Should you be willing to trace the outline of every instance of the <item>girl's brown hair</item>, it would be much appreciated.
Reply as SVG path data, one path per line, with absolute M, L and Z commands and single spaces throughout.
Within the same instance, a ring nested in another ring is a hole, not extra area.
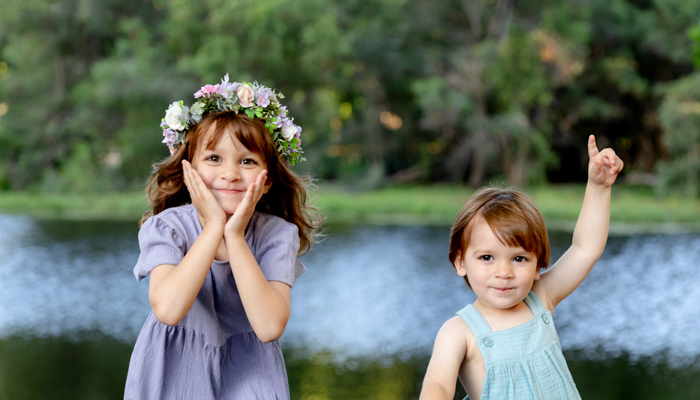
M 322 216 L 319 210 L 307 202 L 306 188 L 314 186 L 311 178 L 296 175 L 275 148 L 272 137 L 260 119 L 252 119 L 243 114 L 227 111 L 209 114 L 187 132 L 184 141 L 171 156 L 153 166 L 153 172 L 146 186 L 146 193 L 151 209 L 142 216 L 141 225 L 151 216 L 156 215 L 168 208 L 191 203 L 190 195 L 184 183 L 182 160 L 193 161 L 198 146 L 205 145 L 207 149 L 214 149 L 223 135 L 227 130 L 233 135 L 249 150 L 261 155 L 267 166 L 268 178 L 272 180 L 272 186 L 256 205 L 256 210 L 277 216 L 297 225 L 300 241 L 299 255 L 307 253 L 315 243 L 317 230 L 322 225 Z M 205 135 L 214 125 L 214 130 L 206 144 L 202 143 Z
M 462 257 L 469 244 L 471 230 L 470 223 L 476 216 L 480 216 L 485 220 L 501 243 L 511 247 L 521 247 L 526 251 L 535 254 L 537 258 L 537 269 L 548 268 L 550 256 L 550 247 L 544 219 L 530 198 L 526 194 L 514 190 L 494 188 L 485 188 L 474 194 L 464 205 L 460 211 L 452 227 L 448 256 L 451 263 L 454 264 L 458 256 Z M 467 276 L 465 280 L 470 288 Z

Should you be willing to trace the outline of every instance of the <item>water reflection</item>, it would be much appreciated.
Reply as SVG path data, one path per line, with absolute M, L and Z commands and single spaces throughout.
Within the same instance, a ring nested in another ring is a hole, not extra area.
M 129 341 L 143 322 L 143 309 L 148 306 L 146 285 L 136 285 L 128 266 L 134 264 L 139 249 L 135 237 L 139 227 L 133 223 L 65 222 L 38 222 L 24 217 L 0 216 L 0 305 L 0 335 L 6 336 L 16 332 L 41 336 L 56 336 L 80 330 L 98 330 Z
M 284 338 L 286 345 L 351 357 L 429 350 L 437 329 L 461 307 L 474 299 L 473 295 L 454 273 L 446 258 L 448 229 L 432 227 L 361 227 L 338 227 L 303 260 L 309 269 L 294 287 L 292 318 Z M 0 311 L 0 336 L 18 332 L 55 336 L 81 330 L 96 330 L 126 340 L 133 340 L 149 311 L 146 282 L 136 283 L 131 270 L 138 256 L 137 224 L 129 222 L 48 222 L 13 216 L 0 216 Z M 678 361 L 700 354 L 700 306 L 700 286 L 695 284 L 696 260 L 700 258 L 700 235 L 683 234 L 677 235 L 612 237 L 602 258 L 582 286 L 558 307 L 556 317 L 563 347 L 567 349 L 601 349 L 612 352 L 624 351 L 636 356 L 652 355 L 666 349 Z M 558 257 L 570 240 L 570 234 L 553 234 L 553 258 Z
M 416 227 L 335 226 L 329 237 L 303 259 L 308 269 L 293 288 L 292 317 L 282 341 L 287 353 L 293 391 L 313 390 L 301 376 L 293 383 L 293 371 L 333 375 L 332 382 L 346 382 L 336 374 L 347 373 L 347 386 L 362 376 L 366 378 L 403 373 L 393 384 L 408 385 L 411 393 L 417 393 L 435 335 L 442 323 L 475 298 L 445 259 L 450 232 L 446 228 Z M 115 348 L 115 360 L 126 361 L 132 344 L 150 309 L 147 297 L 148 283 L 136 283 L 131 270 L 138 256 L 137 223 L 127 222 L 73 222 L 37 221 L 24 217 L 0 215 L 0 350 L 21 360 L 21 352 L 31 347 L 55 345 L 92 348 L 83 333 L 92 332 Z M 626 367 L 617 369 L 641 378 L 655 376 L 664 377 L 663 372 L 634 372 L 635 364 L 660 369 L 688 366 L 700 359 L 700 290 L 696 282 L 696 262 L 700 255 L 700 234 L 612 236 L 602 258 L 582 286 L 558 307 L 555 316 L 562 344 L 580 387 L 592 376 L 620 361 Z M 571 235 L 552 233 L 553 260 L 570 244 Z M 121 365 L 113 386 L 119 389 L 125 364 Z M 683 382 L 683 374 L 672 377 L 673 382 Z M 689 377 L 698 377 L 696 366 Z M 5 358 L 6 365 L 18 366 Z

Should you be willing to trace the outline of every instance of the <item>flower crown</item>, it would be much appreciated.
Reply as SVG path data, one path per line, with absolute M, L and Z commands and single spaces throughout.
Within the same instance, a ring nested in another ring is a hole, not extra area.
M 193 95 L 197 101 L 190 107 L 185 106 L 182 101 L 172 103 L 168 108 L 160 125 L 163 130 L 164 138 L 162 142 L 167 144 L 172 155 L 180 144 L 184 143 L 184 138 L 189 129 L 210 113 L 220 111 L 232 111 L 236 113 L 243 111 L 248 117 L 262 119 L 273 138 L 275 146 L 279 152 L 288 162 L 292 166 L 298 162 L 307 161 L 302 155 L 300 135 L 302 128 L 292 123 L 294 118 L 287 118 L 287 108 L 280 104 L 278 98 L 285 98 L 282 94 L 257 83 L 247 83 L 229 82 L 229 77 L 227 73 L 220 84 L 204 86 Z

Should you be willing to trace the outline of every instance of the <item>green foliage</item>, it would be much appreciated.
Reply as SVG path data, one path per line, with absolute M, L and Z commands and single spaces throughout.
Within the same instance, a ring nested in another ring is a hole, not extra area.
M 153 163 L 168 155 L 158 125 L 168 104 L 177 99 L 189 99 L 202 84 L 217 82 L 227 71 L 234 81 L 257 81 L 288 95 L 285 103 L 303 130 L 302 144 L 307 161 L 294 168 L 326 179 L 347 179 L 365 188 L 398 182 L 466 181 L 474 187 L 497 177 L 519 185 L 585 178 L 585 142 L 592 132 L 621 153 L 628 171 L 652 173 L 669 150 L 655 145 L 673 140 L 666 126 L 678 126 L 669 108 L 661 111 L 658 87 L 688 76 L 692 60 L 700 65 L 700 2 L 681 0 L 634 0 L 435 2 L 408 0 L 262 0 L 255 2 L 162 0 L 151 2 L 5 0 L 0 18 L 0 191 L 33 188 L 46 191 L 130 190 L 141 186 Z M 657 168 L 666 178 L 664 187 L 684 186 L 689 172 L 662 162 Z
M 700 67 L 700 24 L 688 29 L 688 35 L 693 42 L 693 46 L 692 51 L 691 58 L 694 64 L 698 67 Z
M 665 93 L 665 99 L 659 110 L 659 118 L 665 131 L 664 143 L 669 150 L 671 157 L 657 165 L 660 179 L 660 191 L 665 194 L 671 192 L 675 192 L 696 198 L 700 196 L 700 71 L 687 77 L 679 80 L 668 87 Z

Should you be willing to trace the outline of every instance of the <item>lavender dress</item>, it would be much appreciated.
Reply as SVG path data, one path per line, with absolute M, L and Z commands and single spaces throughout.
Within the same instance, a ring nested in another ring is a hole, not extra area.
M 191 309 L 177 326 L 168 326 L 161 323 L 150 313 L 139 335 L 132 354 L 125 389 L 124 399 L 289 399 L 289 388 L 281 349 L 278 342 L 263 343 L 257 338 L 247 318 L 228 262 L 214 261 Z M 163 264 L 178 265 L 202 230 L 195 208 L 191 204 L 169 209 L 147 220 L 139 232 L 140 255 L 134 270 L 137 280 L 145 278 L 154 267 Z M 298 258 L 299 240 L 296 226 L 278 217 L 256 212 L 252 217 L 245 238 L 263 273 L 269 281 L 280 281 L 292 286 L 296 278 L 306 270 Z

